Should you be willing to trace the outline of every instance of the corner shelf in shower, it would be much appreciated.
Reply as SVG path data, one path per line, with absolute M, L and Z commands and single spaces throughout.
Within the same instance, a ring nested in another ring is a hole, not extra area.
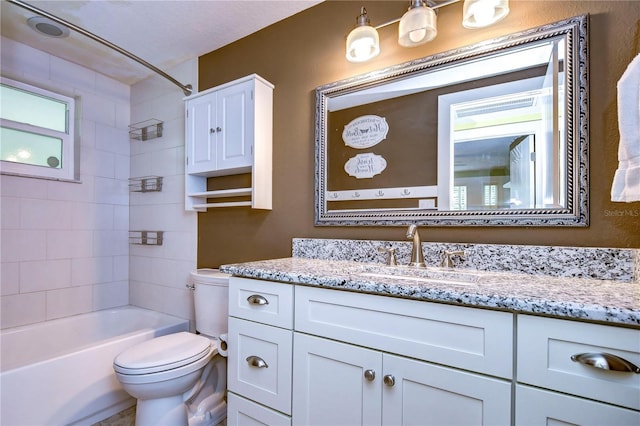
M 130 139 L 145 141 L 156 138 L 162 137 L 163 131 L 163 121 L 155 119 L 149 119 L 141 122 L 129 125 L 130 132 L 129 130 Z
M 163 243 L 163 231 L 132 230 L 129 230 L 129 243 L 133 245 L 150 245 L 161 246 Z
M 161 192 L 162 188 L 163 178 L 159 176 L 145 176 L 141 177 L 129 178 L 129 192 L 140 192 L 144 193 L 149 192 Z

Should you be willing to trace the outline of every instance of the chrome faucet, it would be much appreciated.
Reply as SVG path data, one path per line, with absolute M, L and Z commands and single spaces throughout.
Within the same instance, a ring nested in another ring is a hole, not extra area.
M 441 264 L 442 267 L 449 268 L 453 268 L 454 264 L 452 258 L 454 256 L 459 256 L 461 257 L 465 255 L 465 252 L 461 250 L 455 250 L 451 251 L 445 250 L 443 253 L 443 258 Z
M 417 267 L 425 267 L 424 258 L 423 256 L 421 240 L 417 229 L 417 225 L 413 224 L 407 229 L 406 238 L 409 239 L 413 239 L 413 243 L 411 255 L 411 259 L 408 266 Z

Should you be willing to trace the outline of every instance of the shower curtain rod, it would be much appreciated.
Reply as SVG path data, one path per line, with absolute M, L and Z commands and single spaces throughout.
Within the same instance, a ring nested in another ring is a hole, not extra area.
M 192 87 L 190 84 L 184 85 L 166 73 L 149 63 L 133 54 L 110 42 L 86 30 L 27 3 L 20 0 L 6 0 L 9 2 L 23 8 L 52 20 L 86 36 L 122 54 L 148 68 L 171 82 L 181 88 L 186 96 L 190 95 L 192 92 Z

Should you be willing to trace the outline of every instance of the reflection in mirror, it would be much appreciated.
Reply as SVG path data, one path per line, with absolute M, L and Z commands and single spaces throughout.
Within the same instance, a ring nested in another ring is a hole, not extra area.
M 316 144 L 316 225 L 401 225 L 409 223 L 441 225 L 587 225 L 588 181 L 587 168 L 587 94 L 586 15 L 552 24 L 319 87 L 317 91 Z

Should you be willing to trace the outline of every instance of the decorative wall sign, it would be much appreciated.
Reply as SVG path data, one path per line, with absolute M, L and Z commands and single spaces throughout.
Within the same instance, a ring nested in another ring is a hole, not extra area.
M 365 149 L 376 145 L 386 138 L 389 128 L 385 118 L 374 115 L 366 115 L 357 118 L 345 125 L 342 135 L 343 140 L 346 145 L 358 149 Z
M 354 176 L 358 179 L 367 178 L 371 178 L 376 175 L 381 173 L 386 168 L 387 164 L 386 160 L 382 156 L 371 153 L 367 153 L 363 154 L 358 154 L 354 157 L 350 158 L 345 164 L 344 169 L 350 176 Z

